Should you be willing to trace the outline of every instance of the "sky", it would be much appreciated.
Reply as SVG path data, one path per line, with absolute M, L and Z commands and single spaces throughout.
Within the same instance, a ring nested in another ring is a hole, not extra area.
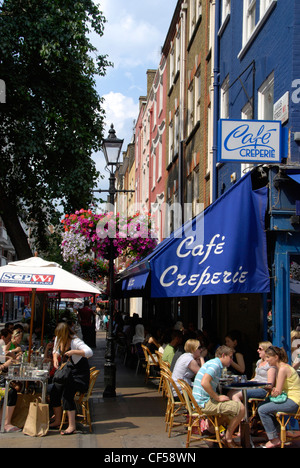
M 147 77 L 146 73 L 148 69 L 157 69 L 161 58 L 161 48 L 164 44 L 175 9 L 178 0 L 102 0 L 96 1 L 106 20 L 103 37 L 91 35 L 91 41 L 100 54 L 108 54 L 107 59 L 115 65 L 107 69 L 106 77 L 96 77 L 96 86 L 99 95 L 104 98 L 103 106 L 106 113 L 106 126 L 104 134 L 106 138 L 112 122 L 118 138 L 124 139 L 122 151 L 126 151 L 128 144 L 132 141 L 134 122 L 138 116 L 140 96 L 145 96 L 147 92 Z M 100 182 L 99 188 L 105 188 L 108 173 L 104 169 L 105 164 L 103 153 L 95 153 L 93 157 L 96 163 L 97 168 L 106 178 Z

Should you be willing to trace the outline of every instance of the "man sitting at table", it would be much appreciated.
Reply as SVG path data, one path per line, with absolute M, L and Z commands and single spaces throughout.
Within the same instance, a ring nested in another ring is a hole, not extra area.
M 198 404 L 202 409 L 204 414 L 209 415 L 214 415 L 219 414 L 226 417 L 229 421 L 225 435 L 225 442 L 228 448 L 242 448 L 233 441 L 233 433 L 244 417 L 245 413 L 244 405 L 240 402 L 230 400 L 228 396 L 216 393 L 222 373 L 223 367 L 229 367 L 233 353 L 232 349 L 226 346 L 220 346 L 216 351 L 215 358 L 208 361 L 202 366 L 196 375 L 193 387 L 193 395 Z

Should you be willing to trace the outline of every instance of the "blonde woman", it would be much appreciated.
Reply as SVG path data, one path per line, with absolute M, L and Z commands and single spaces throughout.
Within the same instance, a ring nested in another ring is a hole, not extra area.
M 192 380 L 197 373 L 200 368 L 204 363 L 204 357 L 207 353 L 207 350 L 201 346 L 199 341 L 195 339 L 190 339 L 185 342 L 184 348 L 184 352 L 177 360 L 174 369 L 172 373 L 172 377 L 175 383 L 177 383 L 177 380 L 182 379 L 186 381 L 190 385 L 192 384 Z
M 62 409 L 66 410 L 68 414 L 68 426 L 66 430 L 61 432 L 61 435 L 67 435 L 74 434 L 76 429 L 75 416 L 76 406 L 74 401 L 74 397 L 77 391 L 82 392 L 87 391 L 89 384 L 90 371 L 88 362 L 88 358 L 92 357 L 93 353 L 90 347 L 77 337 L 70 328 L 66 322 L 59 323 L 55 331 L 55 339 L 53 351 L 53 363 L 56 370 L 59 366 L 60 359 L 63 362 L 70 358 L 72 365 L 72 378 L 65 384 L 59 384 L 54 382 L 50 391 L 50 405 L 52 406 L 54 414 L 54 419 L 49 427 L 56 427 L 60 425 L 62 414 Z M 63 404 L 61 408 L 61 400 Z
M 261 382 L 265 382 L 269 384 L 267 388 L 261 388 L 251 389 L 247 390 L 247 398 L 259 398 L 264 399 L 271 388 L 275 385 L 277 370 L 275 366 L 270 366 L 266 358 L 266 350 L 273 344 L 268 341 L 263 341 L 259 343 L 257 351 L 259 356 L 259 359 L 256 364 L 255 375 L 251 380 Z M 241 391 L 233 391 L 228 392 L 228 396 L 232 399 L 236 401 L 243 401 L 243 395 Z

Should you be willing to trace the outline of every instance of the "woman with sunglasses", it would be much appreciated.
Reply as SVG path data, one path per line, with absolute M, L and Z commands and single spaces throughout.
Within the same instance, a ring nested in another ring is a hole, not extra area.
M 259 356 L 259 360 L 257 361 L 254 376 L 251 380 L 261 382 L 266 382 L 269 384 L 267 388 L 249 388 L 247 391 L 247 399 L 254 398 L 264 399 L 267 395 L 268 391 L 275 385 L 277 370 L 276 366 L 270 366 L 266 358 L 266 351 L 272 344 L 268 341 L 264 341 L 259 343 L 257 351 Z M 227 394 L 230 398 L 236 401 L 243 401 L 243 396 L 242 391 L 232 390 Z
M 266 433 L 269 440 L 264 446 L 264 448 L 273 448 L 280 447 L 280 439 L 278 435 L 276 421 L 276 413 L 279 412 L 296 413 L 300 404 L 300 379 L 296 370 L 286 362 L 288 361 L 285 349 L 274 346 L 270 346 L 266 351 L 266 359 L 270 366 L 275 366 L 277 370 L 277 376 L 276 383 L 271 392 L 272 398 L 281 395 L 283 391 L 287 396 L 286 402 L 278 403 L 267 400 L 258 407 L 258 412 Z

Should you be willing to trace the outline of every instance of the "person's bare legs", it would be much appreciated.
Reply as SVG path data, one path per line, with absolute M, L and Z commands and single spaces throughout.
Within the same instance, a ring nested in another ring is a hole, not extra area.
M 227 442 L 231 442 L 233 438 L 233 433 L 234 435 L 235 430 L 239 425 L 243 419 L 245 415 L 245 408 L 243 404 L 241 404 L 240 410 L 238 415 L 234 418 L 230 420 L 229 424 L 226 431 L 225 438 Z
M 60 425 L 61 424 L 62 416 L 62 407 L 60 406 L 58 407 L 53 407 L 54 418 L 49 426 L 50 428 L 52 427 L 56 427 Z
M 15 430 L 21 430 L 15 426 L 12 425 L 11 421 L 15 408 L 15 406 L 7 406 L 6 411 L 4 427 L 4 430 L 7 432 Z M 2 418 L 2 416 L 3 408 L 1 408 L 0 417 L 0 421 Z
M 69 422 L 67 429 L 63 431 L 62 432 L 63 435 L 72 434 L 76 429 L 76 422 L 75 420 L 76 414 L 75 410 L 71 410 L 73 411 L 67 411 L 68 417 L 68 424 Z

